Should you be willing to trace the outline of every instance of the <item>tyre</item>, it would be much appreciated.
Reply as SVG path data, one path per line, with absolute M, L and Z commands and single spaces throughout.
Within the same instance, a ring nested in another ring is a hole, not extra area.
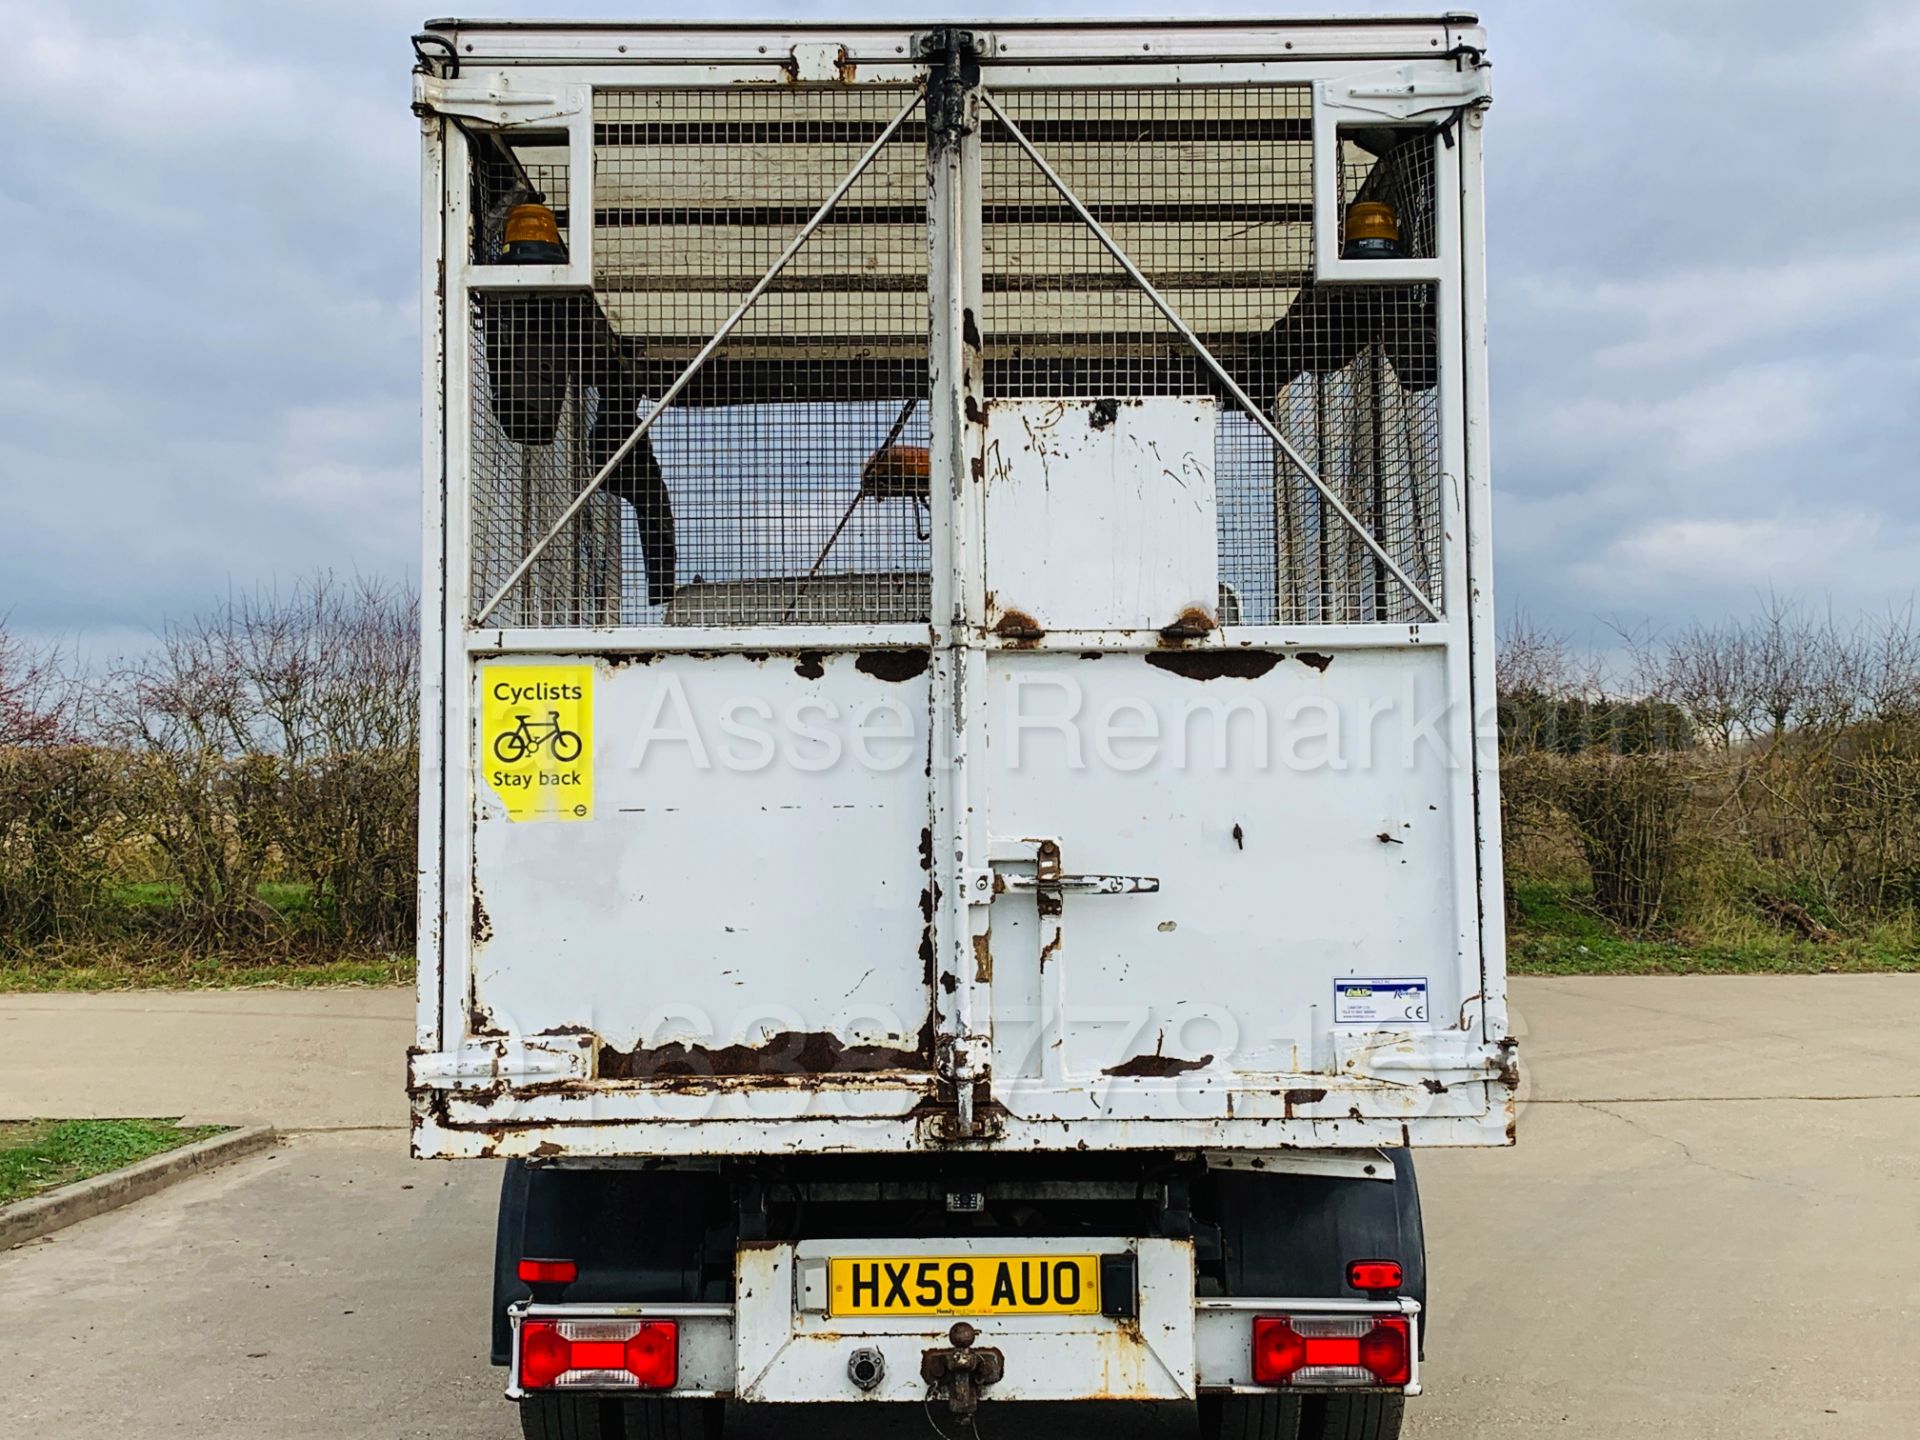
M 1239 1395 L 1203 1398 L 1199 1410 L 1199 1432 L 1202 1440 L 1294 1440 L 1301 1435 L 1302 1401 L 1295 1395 Z
M 524 1440 L 715 1440 L 721 1430 L 722 1407 L 716 1402 L 697 1400 L 646 1399 L 626 1401 L 615 1399 L 539 1396 L 519 1402 Z
M 561 763 L 572 763 L 580 757 L 583 747 L 582 737 L 575 732 L 563 729 L 556 732 L 552 742 L 552 749 L 555 759 Z
M 522 732 L 516 730 L 503 732 L 495 740 L 493 748 L 497 758 L 503 763 L 511 765 L 517 763 L 524 757 L 526 750 L 526 738 Z
M 715 1440 L 723 1433 L 724 1401 L 652 1399 L 626 1402 L 622 1407 L 625 1430 L 615 1433 L 623 1440 Z
M 618 1413 L 619 1403 L 578 1397 L 536 1396 L 520 1401 L 519 1408 L 525 1440 L 624 1440 L 619 1424 Z
M 1301 1440 L 1397 1440 L 1401 1434 L 1406 1396 L 1399 1394 L 1365 1394 L 1361 1395 L 1312 1397 L 1304 1402 L 1300 1433 Z

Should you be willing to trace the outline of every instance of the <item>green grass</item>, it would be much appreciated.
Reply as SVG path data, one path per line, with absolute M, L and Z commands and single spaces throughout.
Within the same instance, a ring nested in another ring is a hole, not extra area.
M 412 956 L 375 956 L 260 963 L 224 957 L 150 957 L 93 951 L 0 958 L 0 993 L 163 989 L 289 988 L 406 986 L 414 982 L 415 964 Z
M 166 989 L 368 987 L 412 985 L 415 973 L 414 957 L 360 949 L 343 953 L 326 937 L 308 884 L 266 883 L 257 888 L 258 899 L 288 922 L 286 933 L 254 949 L 220 953 L 192 953 L 172 941 L 168 915 L 179 907 L 179 885 L 163 881 L 122 881 L 109 888 L 109 921 L 94 938 L 71 943 L 48 943 L 27 951 L 0 952 L 0 993 Z
M 1845 935 L 1818 944 L 1782 930 L 1754 912 L 1730 905 L 1674 927 L 1670 933 L 1646 937 L 1626 936 L 1588 906 L 1585 897 L 1567 885 L 1553 881 L 1516 879 L 1512 885 L 1517 914 L 1509 918 L 1508 964 L 1512 973 L 1535 975 L 1790 974 L 1920 971 L 1920 940 L 1910 925 L 1884 924 L 1862 935 Z
M 176 882 L 148 881 L 144 882 L 119 882 L 108 887 L 107 899 L 127 919 L 138 920 L 176 909 L 179 903 L 181 887 Z M 269 882 L 258 885 L 254 893 L 262 903 L 288 920 L 297 923 L 312 917 L 315 913 L 310 885 L 296 882 Z
M 0 1206 L 27 1198 L 54 1188 L 116 1170 L 165 1151 L 220 1133 L 227 1127 L 180 1127 L 167 1119 L 119 1119 L 111 1120 L 28 1121 L 0 1122 Z

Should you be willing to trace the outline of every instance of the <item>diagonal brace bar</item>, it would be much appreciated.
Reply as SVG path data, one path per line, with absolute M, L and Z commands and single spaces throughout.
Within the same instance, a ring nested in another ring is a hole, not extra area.
M 1329 487 L 1260 406 L 1256 405 L 1236 380 L 1079 199 L 988 91 L 981 89 L 980 97 L 1050 184 L 1145 295 L 1178 332 L 1247 414 L 1263 429 L 1292 464 L 1435 622 L 1442 618 L 1430 600 Z
M 541 555 L 645 437 L 654 424 L 715 353 L 874 160 L 911 113 L 921 104 L 923 93 L 918 91 L 886 126 L 729 317 L 665 391 L 645 416 L 475 616 L 472 624 L 481 626 L 531 569 Z

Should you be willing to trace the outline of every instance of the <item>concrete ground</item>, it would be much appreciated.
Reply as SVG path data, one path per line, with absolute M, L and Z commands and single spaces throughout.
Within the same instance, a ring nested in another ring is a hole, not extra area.
M 1517 1151 L 1422 1155 L 1434 1301 L 1427 1395 L 1410 1406 L 1411 1440 L 1597 1439 L 1644 1433 L 1765 1440 L 1910 1436 L 1920 1431 L 1920 1197 L 1920 1081 L 1907 1074 L 1905 1049 L 1920 1023 L 1920 976 L 1518 981 L 1514 994 L 1527 1054 L 1528 1094 Z M 274 1120 L 297 1132 L 284 1147 L 0 1257 L 0 1382 L 9 1434 L 94 1440 L 136 1433 L 204 1440 L 512 1436 L 518 1432 L 483 1356 L 494 1168 L 409 1162 L 398 1095 L 411 1001 L 395 993 L 0 997 L 0 1114 L 167 1114 Z M 1017 1435 L 988 1408 L 980 1423 L 987 1440 Z M 806 1433 L 867 1434 L 844 1423 Z
M 415 1037 L 413 994 L 394 990 L 257 990 L 0 995 L 0 1117 L 176 1116 L 213 1122 L 252 1120 L 274 1123 L 284 1130 L 406 1125 L 405 1053 Z

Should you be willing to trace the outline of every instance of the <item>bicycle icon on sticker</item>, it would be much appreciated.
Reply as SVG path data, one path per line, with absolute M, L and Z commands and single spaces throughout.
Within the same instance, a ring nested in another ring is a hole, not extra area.
M 516 713 L 517 727 L 500 733 L 493 742 L 493 751 L 501 762 L 511 766 L 531 755 L 536 755 L 544 748 L 550 750 L 554 761 L 565 764 L 578 760 L 583 752 L 583 740 L 580 734 L 562 725 L 558 710 L 548 711 L 548 720 L 534 722 L 527 713 Z

